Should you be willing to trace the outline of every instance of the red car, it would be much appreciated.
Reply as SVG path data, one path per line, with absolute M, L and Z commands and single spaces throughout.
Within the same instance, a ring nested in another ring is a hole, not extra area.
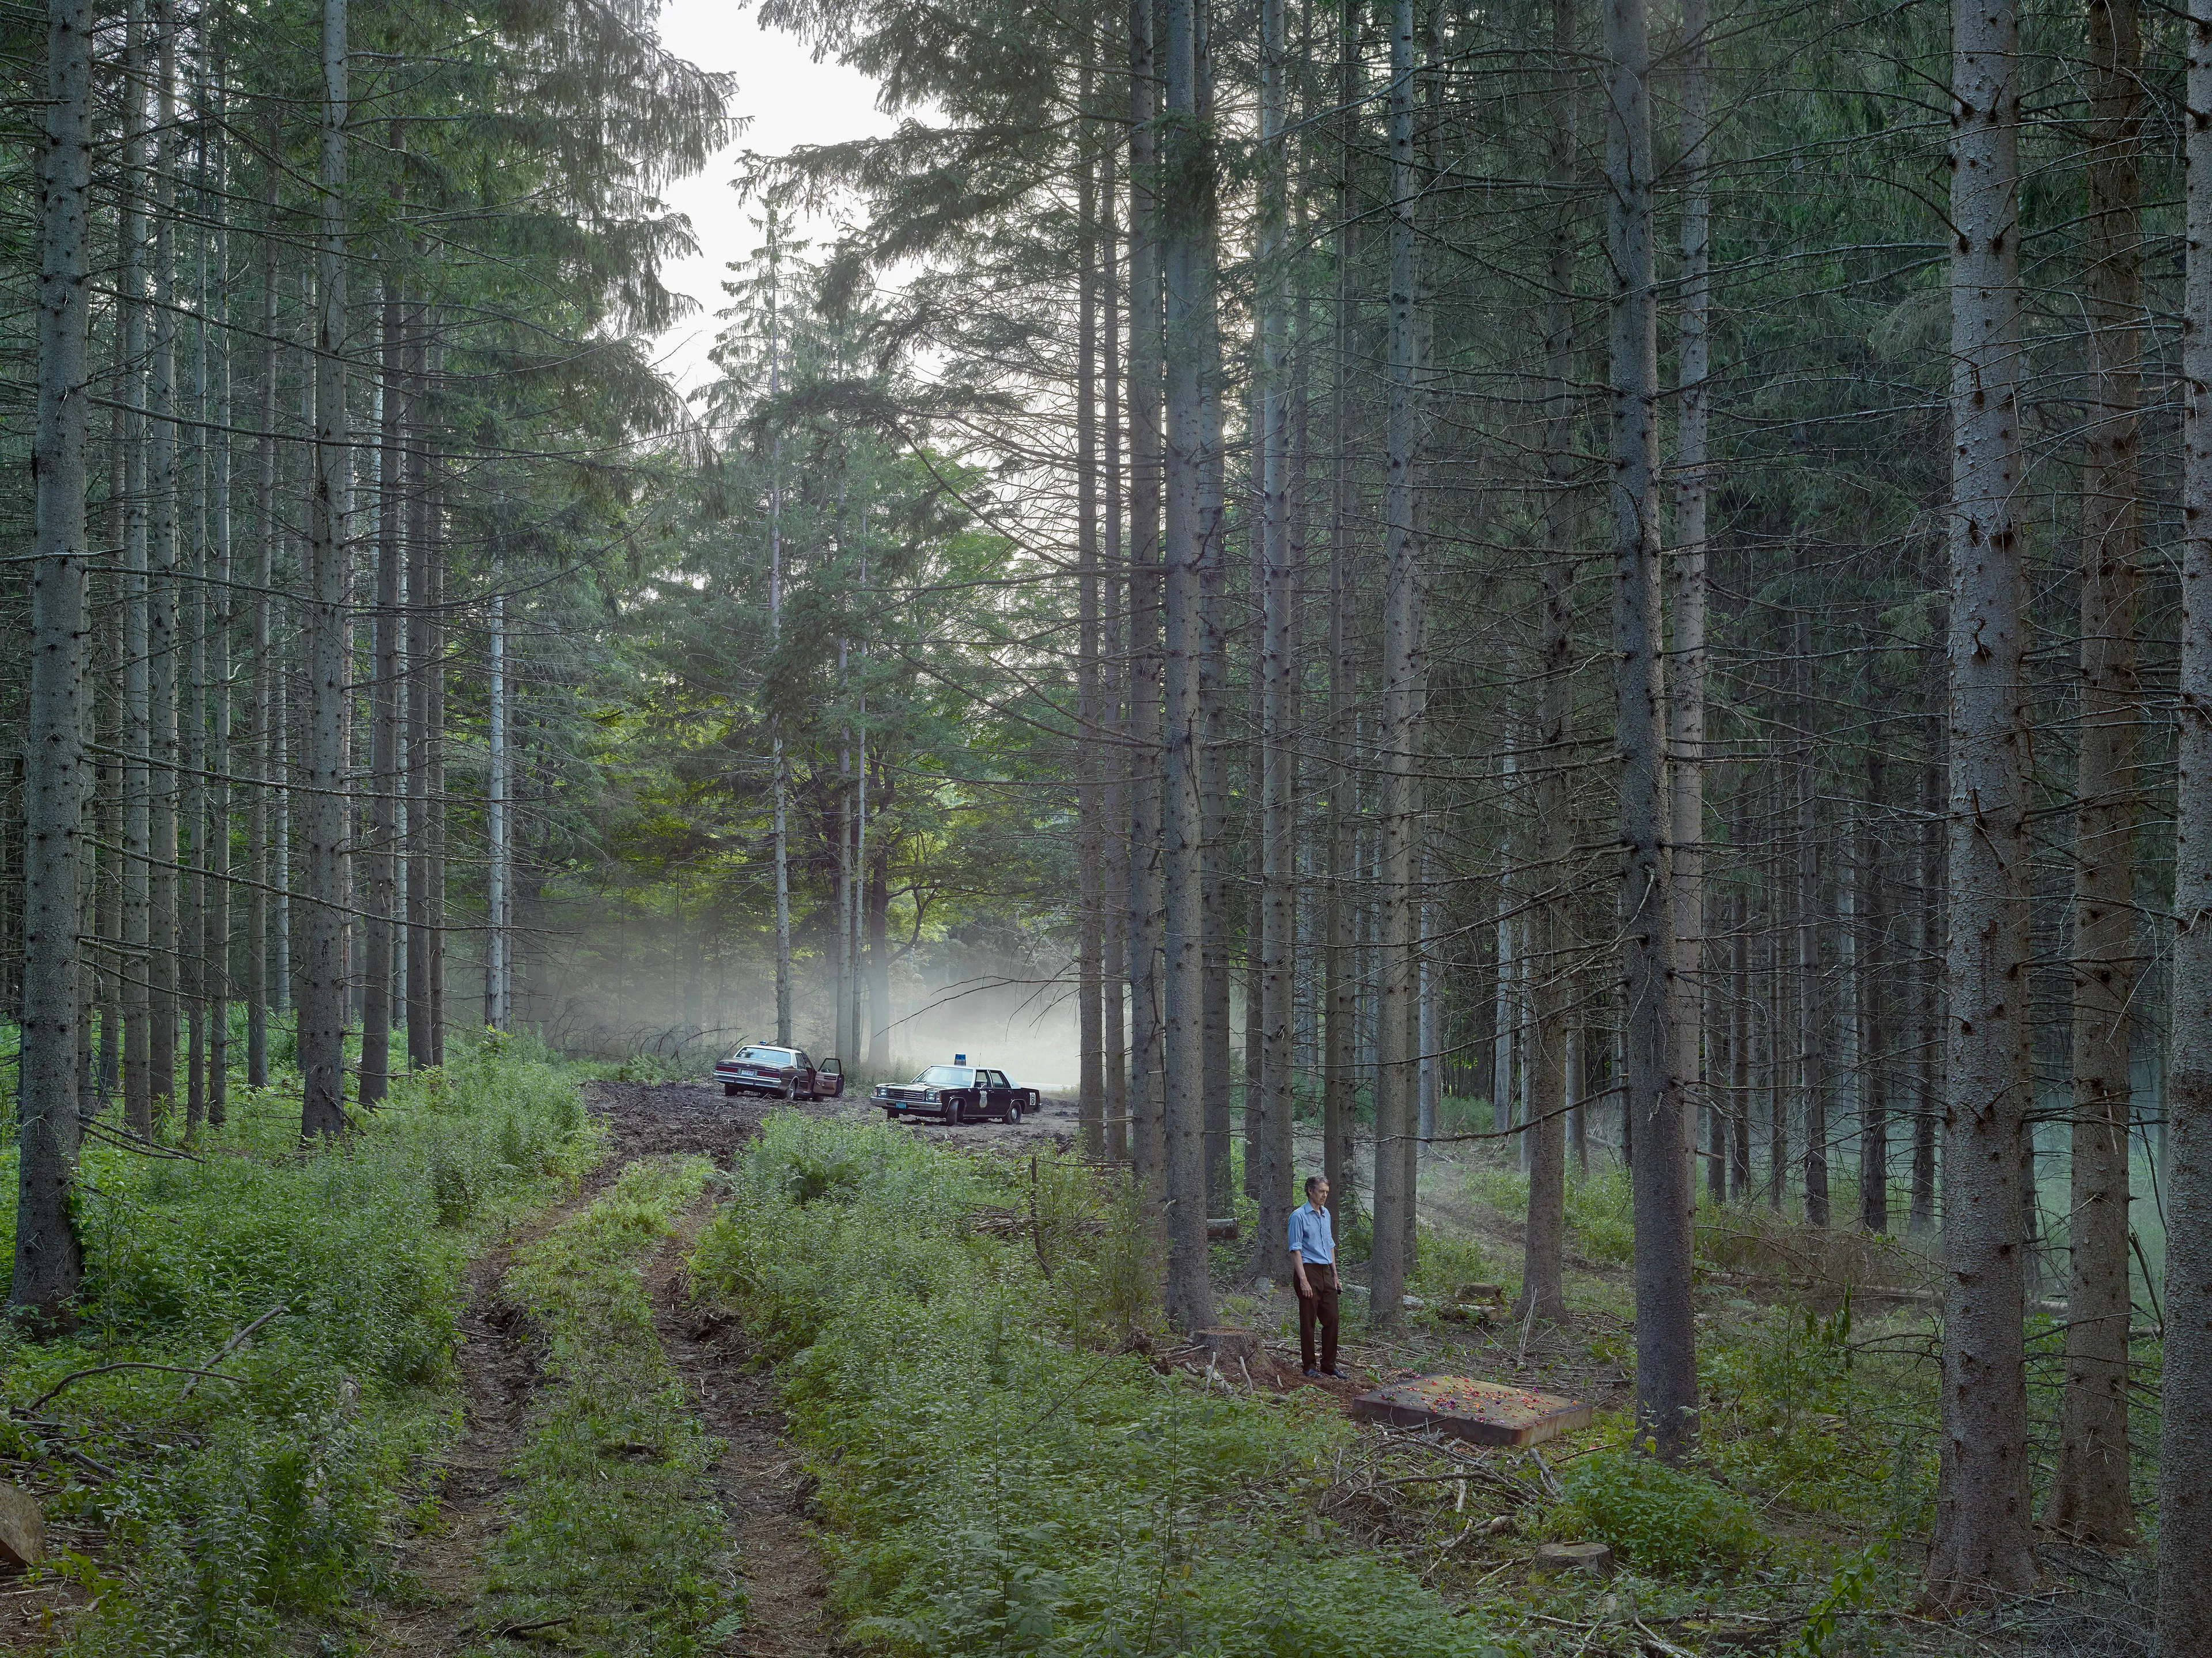
M 817 1067 L 802 1049 L 751 1042 L 738 1048 L 715 1064 L 714 1073 L 728 1097 L 748 1094 L 790 1100 L 840 1098 L 843 1082 L 840 1060 L 831 1057 Z

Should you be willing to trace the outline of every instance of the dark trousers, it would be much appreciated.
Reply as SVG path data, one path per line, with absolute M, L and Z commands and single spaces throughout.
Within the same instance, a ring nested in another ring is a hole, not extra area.
M 1339 1332 L 1339 1281 L 1334 1266 L 1307 1264 L 1305 1278 L 1314 1293 L 1298 1297 L 1302 1358 L 1304 1370 L 1316 1369 L 1316 1335 L 1317 1323 L 1321 1336 L 1319 1369 L 1328 1373 L 1335 1370 Z

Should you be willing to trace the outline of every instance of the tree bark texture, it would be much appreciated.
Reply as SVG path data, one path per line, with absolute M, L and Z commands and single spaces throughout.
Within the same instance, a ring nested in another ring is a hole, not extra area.
M 1796 882 L 1797 1035 L 1804 1136 L 1802 1173 L 1806 1221 L 1814 1226 L 1826 1226 L 1831 1219 L 1828 1171 L 1827 1066 L 1821 888 L 1823 843 L 1819 817 L 1818 742 L 1819 707 L 1814 680 L 1814 645 L 1809 610 L 1799 609 L 1796 630 L 1802 748 L 1796 772 Z
M 149 936 L 150 1122 L 160 1121 L 174 1100 L 178 1017 L 179 921 L 178 625 L 180 500 L 176 384 L 179 313 L 175 280 L 175 175 L 179 130 L 175 89 L 178 22 L 172 0 L 156 0 L 153 21 L 155 126 L 147 192 L 151 203 L 146 444 L 149 522 L 148 662 L 149 681 Z
M 1260 446 L 1261 621 L 1261 891 L 1259 900 L 1260 1073 L 1247 1082 L 1247 1112 L 1259 1117 L 1253 1187 L 1259 1211 L 1253 1264 L 1257 1273 L 1281 1281 L 1290 1276 L 1283 1247 L 1290 1212 L 1300 1200 L 1293 1164 L 1292 1039 L 1295 1012 L 1297 678 L 1295 629 L 1298 572 L 1293 568 L 1291 525 L 1289 313 L 1285 275 L 1287 159 L 1284 134 L 1289 68 L 1285 0 L 1261 0 L 1263 215 L 1259 276 L 1265 298 L 1261 314 Z
M 1649 21 L 1646 0 L 1605 0 L 1604 52 L 1607 77 L 1608 248 L 1612 275 L 1609 351 L 1611 501 L 1615 564 L 1614 629 L 1622 878 L 1620 896 L 1624 1075 L 1627 1117 L 1633 1128 L 1632 1188 L 1638 1437 L 1671 1461 L 1694 1445 L 1698 1430 L 1687 1170 L 1681 1080 L 1674 1075 L 1673 909 L 1669 894 L 1659 527 L 1657 313 Z
M 1103 1156 L 1105 1103 L 1102 983 L 1103 949 L 1100 756 L 1106 749 L 1100 691 L 1097 433 L 1098 288 L 1097 175 L 1094 160 L 1086 153 L 1078 161 L 1079 305 L 1076 398 L 1078 518 L 1078 726 L 1074 753 L 1078 800 L 1079 932 L 1076 964 L 1079 1054 L 1079 1122 L 1086 1157 Z M 1091 37 L 1086 36 L 1079 105 L 1085 141 L 1090 137 Z
M 381 394 L 374 659 L 369 701 L 371 722 L 365 952 L 359 1099 L 364 1108 L 374 1108 L 388 1090 L 398 817 L 400 669 L 405 551 L 400 537 L 403 517 L 403 306 L 396 282 L 387 277 L 380 309 Z
M 1887 1049 L 1891 1029 L 1893 953 L 1889 945 L 1890 894 L 1883 842 L 1875 825 L 1875 806 L 1885 799 L 1881 733 L 1868 749 L 1866 811 L 1860 825 L 1858 864 L 1866 896 L 1862 1018 L 1864 1030 L 1860 1103 L 1860 1223 L 1864 1230 L 1879 1235 L 1889 1231 L 1889 1101 L 1892 1080 Z
M 1681 16 L 1680 112 L 1682 208 L 1677 341 L 1678 397 L 1674 484 L 1675 547 L 1667 566 L 1671 639 L 1667 676 L 1670 887 L 1677 965 L 1672 1069 L 1684 1096 L 1686 1181 L 1690 1206 L 1686 1224 L 1694 1227 L 1698 1096 L 1712 1096 L 1697 1085 L 1705 1050 L 1705 861 L 1704 822 L 1708 588 L 1707 475 L 1710 353 L 1709 0 L 1685 0 Z
M 153 1126 L 151 870 L 151 728 L 149 525 L 145 361 L 148 341 L 146 191 L 128 191 L 121 217 L 121 287 L 118 297 L 125 366 L 123 396 L 128 406 L 124 447 L 123 714 L 125 745 L 123 780 L 123 973 L 125 1121 L 135 1133 L 150 1138 Z M 132 0 L 128 11 L 124 70 L 125 173 L 143 175 L 150 154 L 146 101 L 148 28 L 144 0 Z
M 2212 0 L 2191 0 L 2185 32 L 2188 55 L 2185 212 L 2187 252 L 2183 300 L 2183 515 L 2174 935 L 2170 967 L 2172 996 L 2165 1156 L 2168 1238 L 2165 1297 L 2166 1332 L 2159 1461 L 2157 1649 L 2163 1655 L 2212 1650 Z
M 1572 780 L 1569 748 L 1572 695 L 1574 598 L 1580 521 L 1576 434 L 1579 422 L 1574 369 L 1576 222 L 1581 210 L 1572 197 L 1579 141 L 1575 0 L 1555 0 L 1552 9 L 1552 131 L 1547 173 L 1553 197 L 1547 259 L 1550 295 L 1545 321 L 1545 400 L 1543 440 L 1546 480 L 1535 742 L 1534 880 L 1542 886 L 1531 910 L 1530 1118 L 1523 1132 L 1530 1187 L 1521 1306 L 1522 1314 L 1557 1320 L 1567 1312 L 1564 1288 L 1568 1035 L 1571 1016 L 1566 922 L 1572 886 L 1565 865 L 1573 841 Z M 1500 973 L 1507 969 L 1506 928 L 1500 926 Z
M 1396 0 L 1392 15 L 1389 114 L 1391 170 L 1385 480 L 1386 569 L 1383 598 L 1380 753 L 1378 1033 L 1375 1101 L 1374 1247 L 1370 1265 L 1370 1318 L 1380 1326 L 1395 1321 L 1410 1266 L 1408 1234 L 1417 1200 L 1405 1143 L 1413 1132 L 1417 1060 L 1412 1039 L 1415 973 L 1417 779 L 1422 632 L 1417 487 L 1419 361 L 1415 216 L 1419 181 L 1414 151 L 1415 13 L 1413 0 Z
M 2036 1576 L 2029 1527 L 2021 1272 L 2021 1159 L 2030 1006 L 2027 946 L 2028 876 L 2023 658 L 2023 549 L 2015 496 L 2022 480 L 2016 385 L 2020 345 L 2017 17 L 2010 0 L 1953 0 L 1951 267 L 1953 470 L 1950 534 L 1948 881 L 1951 907 L 1946 953 L 1945 1318 L 1938 1519 L 1928 1566 L 1930 1598 L 1942 1606 L 1968 1605 L 2032 1587 Z
M 26 733 L 17 1206 L 10 1301 L 18 1315 L 51 1330 L 69 1321 L 84 1266 L 71 1209 L 80 1139 L 79 1058 L 86 1039 L 79 936 L 92 849 L 83 830 L 88 770 L 86 704 L 87 419 L 90 399 L 89 307 L 93 16 L 89 0 L 51 0 L 47 13 L 46 79 L 38 164 L 37 391 L 33 445 L 33 507 L 29 716 Z
M 343 1078 L 348 972 L 344 923 L 351 896 L 345 878 L 345 738 L 350 673 L 346 607 L 345 526 L 351 464 L 344 354 L 347 317 L 346 222 L 347 0 L 322 0 L 323 131 L 319 180 L 320 223 L 315 374 L 315 469 L 310 507 L 310 618 L 307 659 L 313 689 L 303 843 L 307 890 L 300 977 L 299 1051 L 304 1085 L 302 1136 L 333 1136 L 346 1126 Z
M 2043 1518 L 2049 1528 L 2094 1546 L 2121 1546 L 2133 1540 L 2129 1434 L 2130 1026 L 2140 966 L 2135 939 L 2133 844 L 2139 810 L 2135 735 L 2141 691 L 2135 644 L 2140 530 L 2139 469 L 2141 39 L 2135 0 L 2088 0 L 2087 32 L 2091 100 L 2084 280 L 2090 310 L 2088 431 L 2083 455 L 2080 713 L 2075 844 L 2071 1156 L 2067 1347 L 2057 1466 Z
M 1328 841 L 1324 911 L 1323 1156 L 1333 1222 L 1340 1236 L 1356 1202 L 1353 1139 L 1356 1112 L 1357 957 L 1352 884 L 1356 876 L 1357 783 L 1352 764 L 1356 732 L 1357 639 L 1352 612 L 1354 553 L 1351 366 L 1353 344 L 1352 172 L 1358 135 L 1359 24 L 1353 0 L 1343 0 L 1339 19 L 1340 125 L 1337 162 L 1331 427 L 1334 462 L 1328 648 Z
M 1162 423 L 1163 326 L 1159 191 L 1158 67 L 1154 34 L 1154 0 L 1130 0 L 1130 206 L 1128 396 L 1130 457 L 1129 665 L 1130 854 L 1127 943 L 1132 1017 L 1131 1108 L 1134 1171 L 1158 1202 L 1166 1199 L 1163 975 L 1162 767 L 1160 519 L 1164 457 Z
M 1196 0 L 1168 0 L 1162 49 L 1167 121 L 1162 156 L 1159 220 L 1164 288 L 1164 674 L 1161 853 L 1164 923 L 1164 1033 L 1169 1315 L 1182 1329 L 1198 1330 L 1212 1321 L 1206 1238 L 1206 1047 L 1204 963 L 1202 654 L 1205 651 L 1202 380 L 1206 297 L 1201 263 L 1206 167 L 1199 105 Z

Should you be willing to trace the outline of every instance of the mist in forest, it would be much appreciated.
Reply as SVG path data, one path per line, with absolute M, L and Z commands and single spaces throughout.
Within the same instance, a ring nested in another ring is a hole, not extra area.
M 1073 967 L 1051 962 L 1048 940 L 1039 940 L 1036 958 L 1000 948 L 965 949 L 951 942 L 892 965 L 888 975 L 890 1015 L 880 1042 L 864 983 L 860 1051 L 845 1054 L 837 1043 L 835 961 L 804 957 L 793 967 L 792 1039 L 817 1060 L 837 1056 L 848 1076 L 872 1082 L 967 1054 L 969 1063 L 999 1067 L 1026 1087 L 1073 1090 L 1079 1067 Z M 556 1047 L 612 1059 L 647 1058 L 701 1067 L 741 1042 L 775 1038 L 775 968 L 772 951 L 748 948 L 713 950 L 677 938 L 617 932 L 544 950 L 526 974 L 517 1011 Z

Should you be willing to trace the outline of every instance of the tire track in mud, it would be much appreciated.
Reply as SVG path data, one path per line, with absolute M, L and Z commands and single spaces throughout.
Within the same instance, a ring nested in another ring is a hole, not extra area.
M 727 1100 L 711 1084 L 605 1083 L 589 1085 L 586 1105 L 607 1131 L 607 1151 L 572 1196 L 540 1212 L 471 1264 L 456 1357 L 462 1381 L 465 1424 L 459 1441 L 436 1462 L 438 1508 L 429 1527 L 398 1541 L 392 1566 L 417 1587 L 413 1595 L 382 1605 L 368 1650 L 393 1658 L 447 1658 L 500 1636 L 473 1619 L 489 1547 L 506 1527 L 514 1482 L 506 1471 L 523 1442 L 525 1420 L 538 1384 L 544 1342 L 522 1310 L 504 1295 L 505 1278 L 518 1251 L 595 1202 L 632 1162 L 654 1156 L 704 1155 L 726 1169 L 777 1102 Z M 751 1351 L 731 1321 L 699 1315 L 683 1303 L 683 1259 L 708 1212 L 702 1207 L 648 1266 L 648 1284 L 661 1340 L 707 1430 L 728 1442 L 714 1475 L 718 1494 L 732 1520 L 751 1606 L 747 1630 L 725 1643 L 724 1650 L 775 1658 L 811 1658 L 835 1651 L 821 1611 L 827 1582 L 803 1523 L 806 1496 L 795 1454 L 782 1442 L 772 1377 L 748 1367 Z
M 748 1596 L 746 1628 L 727 1648 L 754 1658 L 824 1658 L 838 1649 L 826 1613 L 829 1578 L 805 1525 L 812 1484 L 801 1470 L 798 1451 L 786 1440 L 772 1373 L 756 1363 L 757 1351 L 737 1320 L 726 1313 L 691 1304 L 684 1261 L 712 1210 L 702 1205 L 659 1254 L 647 1278 L 656 1327 L 665 1351 L 683 1380 L 690 1407 L 708 1433 L 723 1442 L 723 1455 L 710 1473 L 734 1536 L 738 1566 Z

